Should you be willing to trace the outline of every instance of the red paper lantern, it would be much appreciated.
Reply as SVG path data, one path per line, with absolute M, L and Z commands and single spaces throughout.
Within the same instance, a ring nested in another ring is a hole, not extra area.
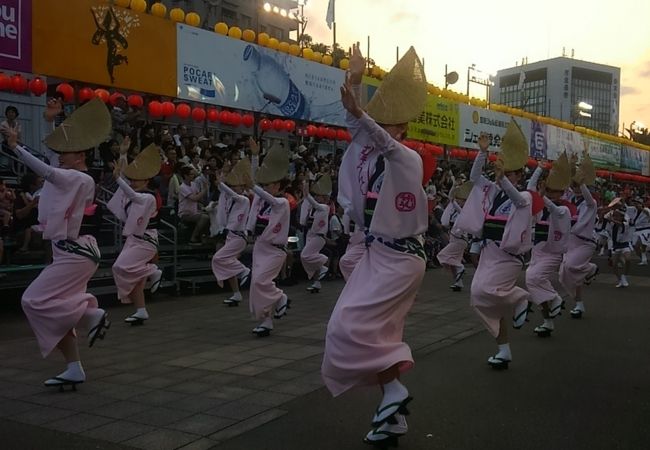
M 214 108 L 209 108 L 207 112 L 207 117 L 210 122 L 217 122 L 219 119 L 219 112 Z
M 11 89 L 11 78 L 7 75 L 3 73 L 0 73 L 0 90 L 5 91 Z
M 163 115 L 163 104 L 162 104 L 158 101 L 150 101 L 148 104 L 148 111 L 150 115 L 151 116 L 155 118 L 162 117 Z
M 181 103 L 176 106 L 176 114 L 179 118 L 183 119 L 187 119 L 190 116 L 191 112 L 191 108 L 188 104 L 182 103 Z
M 274 119 L 272 122 L 273 129 L 276 131 L 282 131 L 284 128 L 284 121 L 281 119 Z
M 29 83 L 29 88 L 33 95 L 37 96 L 41 96 L 43 94 L 47 91 L 47 85 L 43 79 L 39 77 L 34 77 Z
M 337 135 L 336 129 L 332 128 L 327 128 L 327 130 L 326 137 L 331 140 L 335 140 Z
M 347 130 L 342 129 L 338 129 L 337 131 L 336 129 L 336 139 L 340 141 L 344 141 L 346 138 L 346 136 Z
M 173 102 L 168 101 L 166 101 L 162 103 L 162 116 L 166 117 L 170 117 L 171 116 L 175 113 L 176 109 L 176 107 Z
M 474 150 L 468 150 L 467 153 L 467 159 L 474 161 L 478 155 L 478 151 Z
M 140 108 L 144 105 L 144 101 L 141 95 L 133 94 L 128 96 L 127 101 L 128 105 L 135 108 Z
M 352 138 L 352 134 L 348 131 L 346 131 L 346 135 L 345 139 L 347 142 L 351 142 Z
M 231 114 L 230 112 L 226 110 L 222 110 L 219 114 L 219 121 L 224 124 L 229 125 L 231 121 Z
M 66 102 L 71 102 L 74 98 L 74 89 L 70 84 L 66 83 L 60 83 L 56 88 L 56 92 L 59 92 L 63 94 L 65 103 Z
M 108 103 L 110 99 L 110 94 L 107 90 L 102 88 L 99 88 L 95 90 L 95 94 L 99 99 L 105 103 Z
M 325 138 L 327 135 L 327 128 L 323 126 L 319 126 L 317 129 L 316 134 L 317 137 L 323 139 L 321 138 Z
M 125 95 L 119 92 L 115 92 L 109 96 L 109 101 L 112 106 L 117 106 L 117 103 L 120 98 L 123 99 L 127 98 L 125 96 Z
M 244 114 L 242 118 L 242 123 L 245 127 L 249 128 L 253 126 L 254 122 L 254 116 L 251 114 Z
M 488 156 L 488 160 L 491 162 L 493 162 L 497 160 L 497 155 L 495 154 L 491 154 Z
M 13 92 L 20 94 L 24 93 L 28 88 L 28 82 L 26 78 L 19 74 L 17 74 L 11 77 L 11 88 Z
M 192 119 L 196 122 L 202 122 L 205 120 L 206 116 L 206 110 L 201 107 L 196 107 L 192 109 L 191 113 Z
M 240 113 L 234 112 L 230 114 L 230 122 L 231 126 L 235 127 L 239 127 L 241 125 L 242 121 L 242 117 Z
M 318 130 L 316 126 L 312 125 L 307 125 L 306 130 L 307 135 L 310 137 L 312 137 L 316 135 Z
M 296 124 L 295 123 L 293 120 L 285 120 L 283 125 L 285 130 L 290 133 L 294 131 L 295 129 Z
M 264 118 L 266 119 L 263 119 L 259 122 L 260 126 L 260 128 L 264 131 L 269 131 L 272 127 L 273 126 L 271 120 Z
M 91 88 L 87 87 L 82 87 L 78 92 L 78 98 L 80 102 L 85 102 L 90 100 L 95 97 L 95 93 Z

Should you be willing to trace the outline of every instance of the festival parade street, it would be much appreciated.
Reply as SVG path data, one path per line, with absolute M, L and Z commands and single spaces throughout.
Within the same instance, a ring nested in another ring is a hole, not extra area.
M 0 440 L 2 449 L 287 450 L 338 449 L 633 450 L 650 448 L 650 324 L 650 129 L 646 127 L 649 55 L 648 2 L 625 0 L 614 10 L 607 0 L 546 1 L 533 21 L 517 0 L 498 0 L 495 4 L 466 0 L 457 3 L 312 0 L 3 0 L 0 6 L 0 188 Z

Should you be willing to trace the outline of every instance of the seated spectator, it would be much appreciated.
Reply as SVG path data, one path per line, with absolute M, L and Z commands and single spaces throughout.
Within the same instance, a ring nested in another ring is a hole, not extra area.
M 14 232 L 23 234 L 23 240 L 22 245 L 16 252 L 25 253 L 29 251 L 32 240 L 32 234 L 37 232 L 32 230 L 32 226 L 38 224 L 38 214 L 39 192 L 43 185 L 43 178 L 32 172 L 28 172 L 21 178 L 21 192 L 16 198 L 14 205 Z
M 179 190 L 179 194 L 178 215 L 182 222 L 189 224 L 193 224 L 194 228 L 190 240 L 190 245 L 198 245 L 202 244 L 201 237 L 208 229 L 209 225 L 209 216 L 199 211 L 199 200 L 205 196 L 206 190 L 197 190 L 197 186 L 193 186 L 192 182 L 196 178 L 197 174 L 193 167 L 186 166 L 181 169 L 183 182 Z
M 13 190 L 7 186 L 4 180 L 0 180 L 0 223 L 2 226 L 2 236 L 5 236 L 9 229 L 12 222 L 15 197 L 15 194 Z
M 17 138 L 20 143 L 21 139 L 21 126 L 17 119 L 19 115 L 18 109 L 14 106 L 11 105 L 6 107 L 5 111 L 5 115 L 6 119 L 0 123 L 0 132 L 4 136 L 8 131 L 12 130 L 16 132 L 18 137 Z

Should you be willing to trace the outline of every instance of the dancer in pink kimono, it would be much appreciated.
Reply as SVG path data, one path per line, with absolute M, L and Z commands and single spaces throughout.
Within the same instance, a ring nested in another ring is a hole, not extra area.
M 572 318 L 580 319 L 585 312 L 585 308 L 582 296 L 583 285 L 589 285 L 598 273 L 598 266 L 590 262 L 597 244 L 595 230 L 598 207 L 587 186 L 595 182 L 596 175 L 593 163 L 585 149 L 580 164 L 573 179 L 572 188 L 576 199 L 575 204 L 577 211 L 577 217 L 575 222 L 572 226 L 568 244 L 568 250 L 564 255 L 559 278 L 560 282 L 569 295 L 575 302 L 575 306 L 570 313 Z
M 444 211 L 441 220 L 441 224 L 449 230 L 449 243 L 437 254 L 437 258 L 440 263 L 451 271 L 453 278 L 453 282 L 449 287 L 456 292 L 461 291 L 464 286 L 462 279 L 465 272 L 465 267 L 463 263 L 463 259 L 469 238 L 460 230 L 456 229 L 455 224 L 456 219 L 460 213 L 471 190 L 472 186 L 472 182 L 466 182 L 459 186 L 454 185 L 449 193 L 449 202 Z
M 225 244 L 215 253 L 212 259 L 212 270 L 219 286 L 223 288 L 223 282 L 227 279 L 233 294 L 222 302 L 229 306 L 238 306 L 242 299 L 240 288 L 249 278 L 251 270 L 242 264 L 238 259 L 247 246 L 246 231 L 246 223 L 250 210 L 250 200 L 244 193 L 246 189 L 252 186 L 251 168 L 249 159 L 240 159 L 219 185 L 220 196 L 217 207 L 217 224 L 220 229 L 225 229 L 227 233 Z
M 8 137 L 8 145 L 26 165 L 45 180 L 50 202 L 45 206 L 40 218 L 44 227 L 43 238 L 52 241 L 53 262 L 45 268 L 23 293 L 22 307 L 36 336 L 42 356 L 47 357 L 56 347 L 60 350 L 67 364 L 65 371 L 45 381 L 45 386 L 63 389 L 67 384 L 74 389 L 77 384 L 84 382 L 86 377 L 81 362 L 78 348 L 76 328 L 80 326 L 88 329 L 88 343 L 91 348 L 97 339 L 103 339 L 110 324 L 105 311 L 99 308 L 95 297 L 86 292 L 87 284 L 99 265 L 100 255 L 94 236 L 79 235 L 85 208 L 94 204 L 95 182 L 86 172 L 86 152 L 105 140 L 111 131 L 110 113 L 99 99 L 91 101 L 79 108 L 46 138 L 45 144 L 59 154 L 59 168 L 49 166 L 33 156 L 16 142 L 15 134 Z
M 325 237 L 328 231 L 330 207 L 328 203 L 331 193 L 332 183 L 329 175 L 321 175 L 311 187 L 312 194 L 307 183 L 303 183 L 303 200 L 301 211 L 300 223 L 308 229 L 305 244 L 300 256 L 303 267 L 309 279 L 313 283 L 306 289 L 311 293 L 318 293 L 321 288 L 321 280 L 326 276 L 328 269 L 326 265 L 328 260 L 327 256 L 320 253 L 325 244 Z
M 354 269 L 365 253 L 366 249 L 365 240 L 365 234 L 363 228 L 356 225 L 354 221 L 350 219 L 349 215 L 347 212 L 343 214 L 342 223 L 344 232 L 349 238 L 347 246 L 344 254 L 339 260 L 339 268 L 346 283 Z
M 285 293 L 276 286 L 274 280 L 279 274 L 287 256 L 285 249 L 288 241 L 290 214 L 289 202 L 282 194 L 282 184 L 288 172 L 289 161 L 287 151 L 277 144 L 270 148 L 261 166 L 256 172 L 256 184 L 253 189 L 255 194 L 247 222 L 247 230 L 256 236 L 253 252 L 252 274 L 249 295 L 250 311 L 259 323 L 252 331 L 258 337 L 268 337 L 273 329 L 273 318 L 279 319 L 286 315 L 290 301 Z
M 333 395 L 337 396 L 354 387 L 366 385 L 380 385 L 383 395 L 372 419 L 372 428 L 364 439 L 367 443 L 379 446 L 397 444 L 397 438 L 407 432 L 406 407 L 411 400 L 408 390 L 400 381 L 400 374 L 413 367 L 413 358 L 409 347 L 403 340 L 403 331 L 406 317 L 414 301 L 425 271 L 425 256 L 422 236 L 428 225 L 426 195 L 422 186 L 423 164 L 419 155 L 402 144 L 408 122 L 419 115 L 426 100 L 426 80 L 421 63 L 412 47 L 386 77 L 368 104 L 366 114 L 359 106 L 359 87 L 365 64 L 357 43 L 354 48 L 350 64 L 349 78 L 341 89 L 342 102 L 347 111 L 347 125 L 354 138 L 344 154 L 339 174 L 339 197 L 341 204 L 356 224 L 364 224 L 367 233 L 365 253 L 348 279 L 328 322 L 322 372 L 325 384 Z
M 531 259 L 526 274 L 526 286 L 531 295 L 531 301 L 542 308 L 544 322 L 533 330 L 539 337 L 549 337 L 555 328 L 553 318 L 560 314 L 563 300 L 552 285 L 552 277 L 558 273 L 562 261 L 563 255 L 567 250 L 572 217 L 571 204 L 562 199 L 563 194 L 569 186 L 571 177 L 571 170 L 567 156 L 563 153 L 553 166 L 544 184 L 543 197 L 545 207 L 538 218 L 535 228 L 534 241 Z M 537 191 L 537 185 L 543 170 L 539 165 L 528 183 L 528 191 Z
M 473 183 L 473 188 L 456 222 L 458 228 L 474 235 L 483 235 L 484 245 L 471 287 L 470 303 L 498 344 L 498 352 L 487 360 L 494 369 L 506 369 L 512 358 L 509 342 L 507 318 L 512 316 L 514 308 L 513 327 L 519 328 L 525 324 L 530 296 L 527 291 L 515 285 L 524 265 L 524 254 L 532 248 L 532 231 L 536 213 L 542 208 L 542 202 L 537 193 L 519 192 L 516 187 L 523 177 L 523 170 L 528 158 L 528 143 L 518 124 L 512 119 L 502 140 L 501 149 L 496 164 L 496 183 L 490 181 L 481 174 L 487 158 L 489 142 L 487 135 L 482 134 L 478 142 L 480 150 L 471 170 L 470 179 Z
M 132 303 L 137 311 L 124 319 L 127 324 L 140 325 L 150 318 L 146 308 L 144 290 L 147 279 L 159 271 L 158 267 L 152 263 L 158 252 L 157 216 L 159 208 L 155 193 L 149 190 L 150 180 L 159 173 L 161 162 L 160 151 L 153 143 L 136 156 L 133 162 L 125 166 L 129 139 L 125 137 L 125 142 L 121 147 L 124 151 L 120 163 L 116 165 L 114 173 L 119 187 L 107 205 L 113 214 L 125 224 L 122 233 L 126 240 L 120 254 L 113 265 L 112 270 L 120 302 L 127 304 Z M 122 174 L 129 179 L 129 183 L 122 178 Z

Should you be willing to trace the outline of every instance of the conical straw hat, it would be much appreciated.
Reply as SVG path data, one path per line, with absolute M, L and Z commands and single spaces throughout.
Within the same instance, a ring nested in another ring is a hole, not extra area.
M 529 150 L 528 142 L 521 129 L 513 117 L 511 120 L 502 139 L 501 146 L 501 150 L 497 158 L 503 162 L 503 168 L 504 172 L 510 172 L 520 170 L 525 166 L 528 160 Z
M 288 153 L 283 147 L 278 144 L 275 144 L 269 149 L 267 154 L 257 172 L 256 177 L 256 182 L 259 184 L 268 184 L 277 182 L 287 177 L 289 164 Z
M 596 176 L 595 168 L 592 160 L 587 152 L 584 152 L 582 160 L 576 172 L 574 179 L 578 181 L 581 180 L 584 184 L 588 186 L 592 186 L 595 182 Z
M 389 72 L 366 106 L 367 113 L 378 123 L 388 125 L 402 124 L 414 120 L 423 110 L 426 102 L 427 90 L 427 84 L 423 66 L 412 46 Z
M 455 192 L 455 198 L 465 200 L 467 199 L 472 189 L 473 185 L 472 181 L 467 181 L 461 185 Z
M 162 159 L 161 158 L 159 149 L 156 145 L 152 143 L 139 153 L 136 157 L 124 170 L 124 175 L 131 180 L 147 180 L 156 176 L 160 171 Z
M 549 175 L 546 180 L 546 188 L 557 191 L 563 191 L 570 185 L 571 179 L 571 168 L 565 151 L 563 152 L 558 159 L 554 162 Z
M 46 145 L 55 152 L 64 153 L 79 152 L 93 148 L 107 139 L 111 132 L 112 122 L 110 113 L 104 103 L 96 97 L 77 109 L 43 141 Z
M 244 186 L 249 187 L 253 185 L 251 174 L 251 165 L 249 159 L 245 158 L 238 161 L 225 178 L 224 181 L 227 185 L 232 186 Z
M 329 174 L 326 174 L 319 177 L 316 182 L 312 184 L 311 188 L 311 192 L 316 195 L 322 195 L 327 196 L 331 195 L 332 189 L 332 182 L 331 178 Z

